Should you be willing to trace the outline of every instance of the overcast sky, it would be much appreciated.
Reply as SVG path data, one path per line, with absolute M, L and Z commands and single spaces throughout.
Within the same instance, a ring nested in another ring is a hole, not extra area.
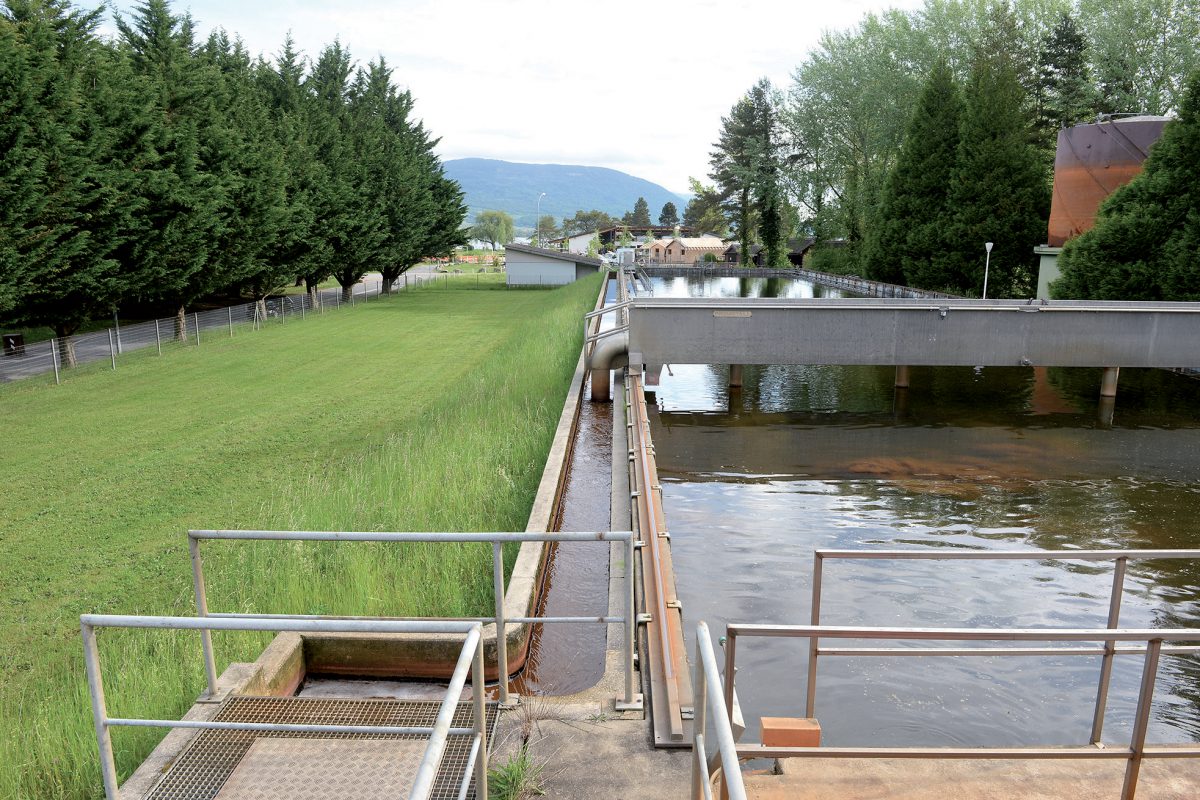
M 217 26 L 239 35 L 252 53 L 276 54 L 289 30 L 305 55 L 315 59 L 323 45 L 338 37 L 360 64 L 384 55 L 397 83 L 413 91 L 417 114 L 441 141 L 439 153 L 445 159 L 475 156 L 523 162 L 577 164 L 615 168 L 684 193 L 690 175 L 703 179 L 722 115 L 763 75 L 782 88 L 824 29 L 850 28 L 869 10 L 919 7 L 922 0 L 775 0 L 636 2 L 623 0 L 589 3 L 542 0 L 358 0 L 351 2 L 302 0 L 174 0 L 175 12 L 191 11 L 202 37 Z M 135 2 L 118 0 L 110 5 L 128 10 Z

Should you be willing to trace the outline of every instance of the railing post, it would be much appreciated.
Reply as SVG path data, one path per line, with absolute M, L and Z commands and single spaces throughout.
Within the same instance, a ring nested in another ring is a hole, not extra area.
M 160 357 L 162 353 L 161 336 L 160 328 L 159 321 L 156 317 L 155 322 L 156 341 L 157 349 L 157 353 Z
M 199 346 L 200 344 L 200 328 L 198 318 L 198 312 L 195 312 L 193 316 L 194 316 L 194 324 L 196 336 L 196 345 Z
M 115 352 L 114 339 L 112 329 L 108 329 L 108 334 L 110 349 L 110 356 L 113 370 L 116 370 Z
M 707 755 L 704 751 L 707 715 L 707 690 L 706 676 L 703 668 L 702 639 L 698 631 L 696 639 L 696 656 L 694 668 L 694 714 L 693 727 L 695 739 L 692 773 L 692 796 L 694 800 L 705 797 L 702 785 L 703 773 L 699 765 L 707 763 Z M 700 621 L 699 625 L 706 624 Z
M 484 693 L 485 689 L 485 672 L 482 635 L 477 639 L 472 669 L 472 687 L 475 731 L 479 746 L 475 762 L 475 797 L 484 798 L 489 797 L 488 784 L 488 751 L 486 713 Z M 501 681 L 502 693 L 507 694 L 507 675 L 503 675 Z
M 60 375 L 59 354 L 58 350 L 59 346 L 59 341 L 56 337 L 51 340 L 51 348 L 52 362 L 54 370 L 56 385 L 60 385 L 61 383 Z
M 234 334 L 233 330 L 232 311 L 232 306 L 227 307 L 228 327 L 230 338 L 233 338 Z
M 1100 674 L 1090 741 L 1094 746 L 1101 743 L 1104 720 L 1111 677 L 1113 660 L 1115 653 L 1115 642 L 1107 639 Z M 1124 557 L 1116 558 L 1107 623 L 1107 629 L 1114 629 L 1118 628 L 1123 594 L 1123 588 L 1128 559 Z
M 1148 642 L 1131 740 L 1131 753 L 1127 766 L 1120 800 L 1134 800 L 1147 733 L 1162 640 L 1156 639 Z
M 207 617 L 208 613 L 205 582 L 203 572 L 199 541 L 189 533 L 188 544 L 192 566 L 196 607 L 198 616 Z M 203 628 L 200 633 L 208 687 L 208 698 L 216 697 L 217 678 L 214 653 L 212 644 L 211 631 Z
M 511 706 L 508 682 L 507 641 L 504 607 L 504 597 L 505 591 L 503 569 L 503 546 L 501 542 L 493 541 L 493 566 L 497 659 L 497 674 L 499 685 L 499 701 L 502 706 Z
M 816 681 L 819 640 L 815 636 L 809 638 L 808 667 L 806 695 L 806 717 L 811 718 L 815 716 Z M 814 553 L 814 561 L 810 621 L 811 625 L 816 626 L 820 625 L 820 611 L 822 590 L 823 568 L 823 556 L 819 551 Z
M 626 573 L 625 588 L 624 656 L 625 684 L 624 704 L 631 708 L 641 705 L 640 699 L 635 698 L 634 668 L 633 663 L 636 623 L 635 590 L 634 572 L 635 568 L 635 555 L 634 534 L 631 532 L 625 546 Z
M 97 646 L 95 629 L 87 623 L 80 623 L 84 648 L 85 665 L 99 752 L 100 763 L 106 800 L 119 800 L 119 790 L 110 732 L 107 722 L 107 712 Z

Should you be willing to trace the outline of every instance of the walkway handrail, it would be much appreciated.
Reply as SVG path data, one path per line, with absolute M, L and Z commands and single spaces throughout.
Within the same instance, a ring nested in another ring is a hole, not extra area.
M 820 625 L 824 563 L 825 559 L 860 560 L 1013 560 L 1054 561 L 1113 561 L 1115 566 L 1106 626 L 1115 630 L 1119 624 L 1126 569 L 1130 560 L 1177 559 L 1200 560 L 1200 549 L 1131 550 L 1098 549 L 1084 550 L 1029 551 L 945 550 L 932 549 L 910 550 L 819 550 L 814 552 L 810 625 Z M 1090 742 L 1095 746 L 1101 742 L 1114 656 L 1142 652 L 1143 648 L 1117 649 L 1113 640 L 1105 640 L 1103 651 L 1095 653 L 1088 651 L 1063 651 L 1053 648 L 994 652 L 984 651 L 968 652 L 961 655 L 1071 655 L 1098 654 L 1103 656 L 1094 711 Z M 814 637 L 809 643 L 806 715 L 812 718 L 816 694 L 817 659 L 819 655 L 880 655 L 884 653 L 852 650 L 821 651 Z M 1168 653 L 1196 652 L 1198 648 L 1179 647 L 1163 649 Z M 923 655 L 928 654 L 905 649 L 888 655 Z
M 1089 747 L 1083 748 L 1036 747 L 1032 748 L 891 748 L 883 747 L 825 748 L 769 748 L 758 745 L 742 745 L 737 749 L 741 757 L 778 758 L 782 757 L 927 758 L 987 759 L 1000 758 L 1120 758 L 1128 761 L 1121 796 L 1122 800 L 1134 800 L 1142 759 L 1147 758 L 1200 757 L 1200 747 L 1147 748 L 1145 744 L 1159 660 L 1165 642 L 1200 642 L 1200 629 L 1007 629 L 853 627 L 849 626 L 729 624 L 727 628 L 726 660 L 724 689 L 727 706 L 732 698 L 737 638 L 745 637 L 806 638 L 815 643 L 818 638 L 956 641 L 1108 642 L 1145 642 L 1145 655 L 1130 745 L 1126 748 Z M 946 648 L 945 655 L 960 655 L 961 650 Z
M 695 702 L 694 711 L 694 744 L 692 774 L 692 800 L 712 800 L 709 756 L 706 747 L 706 737 L 710 711 L 715 732 L 717 750 L 722 768 L 722 796 L 737 800 L 745 800 L 746 796 L 731 721 L 731 714 L 720 692 L 711 691 L 709 687 L 721 687 L 721 680 L 707 624 L 701 620 L 696 627 L 696 663 L 694 669 Z
M 474 773 L 478 796 L 486 797 L 488 776 L 484 662 L 481 641 L 482 623 L 465 621 L 282 619 L 247 617 L 228 619 L 84 614 L 80 618 L 86 669 L 106 800 L 119 800 L 120 793 L 109 728 L 118 726 L 294 732 L 380 734 L 425 734 L 430 735 L 410 793 L 409 800 L 429 800 L 449 735 L 473 735 Z M 213 630 L 367 633 L 436 633 L 465 635 L 463 647 L 432 726 L 375 726 L 214 722 L 205 720 L 164 720 L 109 717 L 96 638 L 98 628 L 125 628 L 199 630 L 203 635 Z M 472 728 L 452 728 L 452 721 L 469 672 L 472 684 L 474 724 Z M 471 769 L 465 770 L 460 787 L 460 797 L 472 778 Z
M 495 622 L 497 639 L 497 670 L 499 678 L 499 701 L 506 706 L 511 704 L 508 682 L 507 624 L 560 624 L 573 623 L 624 624 L 624 703 L 635 703 L 635 684 L 633 659 L 636 618 L 632 569 L 626 571 L 624 592 L 625 610 L 621 616 L 506 617 L 504 606 L 505 590 L 503 544 L 518 542 L 624 542 L 626 564 L 633 564 L 635 543 L 633 531 L 563 532 L 359 532 L 231 530 L 189 530 L 188 543 L 192 566 L 195 598 L 198 616 L 212 620 L 246 618 L 280 620 L 326 620 L 347 618 L 324 615 L 284 615 L 213 613 L 209 611 L 200 545 L 201 540 L 364 542 L 476 542 L 492 544 L 494 617 L 469 618 L 469 622 Z M 217 673 L 210 629 L 201 628 L 201 639 L 210 696 L 216 692 Z

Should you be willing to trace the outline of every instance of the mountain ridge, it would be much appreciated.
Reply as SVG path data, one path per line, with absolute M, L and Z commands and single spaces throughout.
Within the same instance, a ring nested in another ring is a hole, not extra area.
M 656 221 L 663 205 L 672 201 L 681 215 L 686 202 L 685 198 L 655 183 L 611 168 L 560 164 L 530 164 L 483 158 L 462 158 L 444 161 L 445 174 L 462 185 L 468 210 L 467 222 L 472 222 L 479 211 L 492 209 L 504 211 L 512 215 L 516 226 L 531 229 L 536 225 L 539 193 L 546 192 L 540 203 L 541 215 L 551 214 L 559 219 L 574 216 L 576 211 L 598 209 L 618 218 L 631 209 L 639 197 L 644 197 L 649 205 L 652 220 Z

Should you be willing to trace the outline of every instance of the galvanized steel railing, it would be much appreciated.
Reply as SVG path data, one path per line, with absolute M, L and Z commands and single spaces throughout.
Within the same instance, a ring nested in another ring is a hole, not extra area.
M 711 690 L 722 686 L 707 624 L 701 620 L 696 627 L 696 656 L 694 685 L 695 689 L 692 783 L 691 795 L 694 800 L 712 800 L 711 767 L 706 741 L 710 712 L 718 751 L 712 757 L 714 763 L 719 759 L 721 766 L 721 797 L 736 800 L 745 800 L 746 796 L 731 721 L 731 712 L 720 692 Z
M 433 533 L 427 532 L 305 532 L 282 531 L 193 530 L 188 532 L 197 613 L 200 617 L 214 620 L 243 618 L 285 620 L 348 619 L 316 615 L 282 615 L 215 613 L 209 611 L 200 545 L 201 540 L 354 542 L 468 542 L 491 543 L 492 551 L 495 612 L 493 617 L 469 618 L 470 622 L 495 622 L 497 639 L 497 662 L 501 705 L 510 705 L 506 638 L 508 624 L 542 624 L 575 623 L 622 624 L 624 628 L 624 697 L 622 705 L 633 707 L 637 705 L 633 664 L 634 636 L 637 620 L 634 604 L 633 569 L 635 541 L 632 531 L 576 532 Z M 625 543 L 626 572 L 624 593 L 625 611 L 621 616 L 506 617 L 504 607 L 505 583 L 504 577 L 503 545 L 512 542 L 593 542 L 598 541 Z M 210 631 L 199 625 L 209 690 L 215 694 L 217 673 Z
M 119 726 L 319 733 L 392 734 L 421 734 L 430 736 L 409 795 L 410 800 L 429 799 L 449 734 L 473 736 L 471 751 L 458 796 L 464 797 L 474 771 L 477 797 L 488 797 L 487 744 L 484 689 L 485 681 L 480 622 L 304 619 L 267 618 L 247 616 L 234 619 L 98 615 L 81 615 L 85 661 L 106 800 L 120 800 L 110 729 Z M 198 630 L 205 636 L 212 630 L 321 632 L 340 633 L 419 633 L 464 634 L 465 639 L 450 682 L 432 726 L 373 726 L 263 723 L 121 718 L 108 716 L 96 636 L 98 627 Z M 471 676 L 474 724 L 472 728 L 457 728 L 450 726 L 469 672 Z
M 727 626 L 724 691 L 727 708 L 732 708 L 738 637 L 773 637 L 819 639 L 858 639 L 958 641 L 1099 642 L 1144 642 L 1146 646 L 1117 652 L 1145 652 L 1133 731 L 1129 747 L 1118 748 L 1094 746 L 1078 747 L 977 748 L 798 747 L 764 747 L 759 744 L 740 744 L 737 749 L 740 758 L 826 757 L 877 758 L 1026 759 L 1125 759 L 1127 763 L 1121 799 L 1134 800 L 1142 759 L 1200 757 L 1200 747 L 1147 747 L 1146 738 L 1159 659 L 1166 642 L 1200 641 L 1200 630 L 1172 629 L 1119 630 L 1037 629 L 878 628 L 860 627 L 732 624 Z M 984 653 L 972 649 L 952 648 L 932 648 L 907 654 L 903 649 L 864 649 L 838 651 L 858 655 L 991 655 L 1045 653 L 1047 649 L 1012 650 L 993 648 Z M 1073 654 L 1095 654 L 1102 649 L 1063 649 Z
M 1113 630 L 1118 629 L 1127 564 L 1132 560 L 1171 559 L 1200 560 L 1200 550 L 1092 550 L 1024 551 L 870 550 L 815 550 L 814 555 L 810 625 L 821 625 L 821 606 L 825 560 L 917 560 L 1098 561 L 1113 561 L 1115 565 L 1106 626 Z M 1144 648 L 1117 648 L 1115 640 L 1104 640 L 1103 647 L 1090 649 L 1041 647 L 1017 650 L 1009 648 L 974 648 L 955 650 L 938 649 L 933 651 L 909 648 L 877 649 L 846 648 L 824 649 L 819 647 L 818 636 L 809 640 L 806 716 L 814 716 L 818 656 L 824 655 L 853 656 L 911 656 L 934 655 L 972 656 L 1017 655 L 1102 655 L 1102 661 L 1090 742 L 1094 745 L 1100 744 L 1114 656 L 1146 652 Z M 1181 654 L 1200 652 L 1200 646 L 1169 646 L 1163 648 L 1162 653 Z

